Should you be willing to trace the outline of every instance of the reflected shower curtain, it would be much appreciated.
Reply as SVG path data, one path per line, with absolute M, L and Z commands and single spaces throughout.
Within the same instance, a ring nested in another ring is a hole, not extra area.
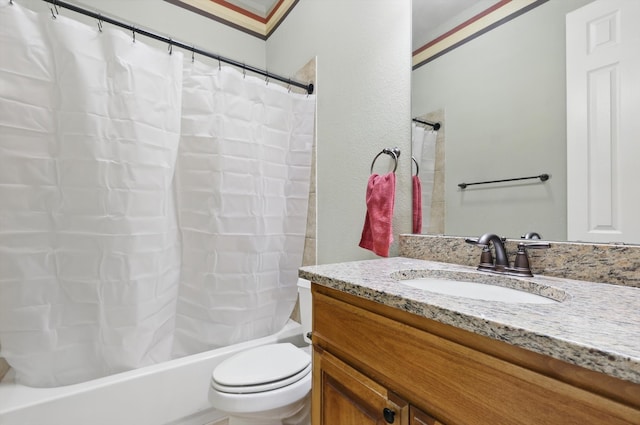
M 435 175 L 436 145 L 437 135 L 437 131 L 433 130 L 426 130 L 425 128 L 414 123 L 412 126 L 412 153 L 419 164 L 419 173 L 422 190 L 422 198 L 421 196 L 423 218 L 422 223 L 423 230 L 426 230 L 430 221 L 430 217 L 433 194 Z
M 296 270 L 301 261 L 305 226 L 314 102 L 313 97 L 289 94 L 271 101 L 266 91 L 286 92 L 230 69 L 212 71 L 200 64 L 182 63 L 182 54 L 151 48 L 118 30 L 99 30 L 60 16 L 40 15 L 5 1 L 0 2 L 0 178 L 0 353 L 16 371 L 16 381 L 30 386 L 53 386 L 70 384 L 171 359 L 173 352 L 182 355 L 268 334 L 282 327 L 293 307 L 296 293 Z M 230 94 L 217 93 L 227 81 L 212 74 L 231 74 Z

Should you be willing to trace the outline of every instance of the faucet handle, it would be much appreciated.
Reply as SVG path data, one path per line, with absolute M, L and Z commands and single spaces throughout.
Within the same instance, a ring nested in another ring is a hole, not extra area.
M 512 270 L 512 272 L 519 275 L 528 276 L 533 276 L 531 272 L 530 267 L 528 256 L 525 248 L 526 244 L 521 242 L 522 243 L 518 243 L 518 251 L 517 251 Z
M 480 259 L 480 263 L 478 266 L 478 270 L 494 270 L 495 268 L 493 256 L 491 251 L 488 245 L 478 245 L 483 247 Z
M 549 248 L 551 247 L 550 243 L 546 242 L 537 242 L 525 243 L 521 242 L 517 245 L 519 249 L 521 244 L 522 245 L 526 248 L 541 249 Z
M 479 238 L 466 238 L 465 242 L 482 248 L 482 251 L 480 259 L 480 263 L 478 267 L 479 270 L 494 270 L 495 268 L 493 257 L 491 250 L 488 244 L 479 243 Z
M 527 243 L 520 242 L 518 245 L 518 249 L 511 272 L 515 274 L 525 276 L 533 276 L 530 269 L 529 259 L 526 250 L 527 248 L 540 249 L 549 248 L 550 244 L 546 242 L 539 242 Z

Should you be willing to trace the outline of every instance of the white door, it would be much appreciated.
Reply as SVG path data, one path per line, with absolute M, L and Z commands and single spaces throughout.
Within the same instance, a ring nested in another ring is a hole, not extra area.
M 640 243 L 640 0 L 598 0 L 568 14 L 566 19 L 567 75 L 567 187 L 568 240 L 607 242 Z

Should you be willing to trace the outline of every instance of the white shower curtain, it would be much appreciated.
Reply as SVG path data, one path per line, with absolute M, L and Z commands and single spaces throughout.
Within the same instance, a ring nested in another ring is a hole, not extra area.
M 17 381 L 31 386 L 55 386 L 78 382 L 170 359 L 173 352 L 183 355 L 271 333 L 283 325 L 295 302 L 296 270 L 302 259 L 313 125 L 313 96 L 291 94 L 231 69 L 212 70 L 201 64 L 183 64 L 181 53 L 151 48 L 120 31 L 87 26 L 61 16 L 40 15 L 4 0 L 0 4 L 0 299 L 0 354 L 15 368 Z
M 222 346 L 273 332 L 286 324 L 298 292 L 291 290 L 291 283 L 297 282 L 297 269 L 301 264 L 305 236 L 315 104 L 304 95 L 293 96 L 283 87 L 268 85 L 261 79 L 249 78 L 230 68 L 219 69 L 196 63 L 185 65 L 182 130 L 177 171 L 177 187 L 180 225 L 183 237 L 183 270 L 181 282 L 175 350 L 177 355 L 201 351 L 213 346 Z

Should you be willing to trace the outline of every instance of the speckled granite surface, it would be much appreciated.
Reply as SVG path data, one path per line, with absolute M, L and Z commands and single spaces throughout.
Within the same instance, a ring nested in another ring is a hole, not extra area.
M 444 275 L 457 273 L 481 275 L 491 280 L 494 275 L 477 271 L 472 267 L 400 257 L 302 267 L 298 275 L 316 283 L 463 329 L 625 380 L 640 384 L 640 288 L 541 276 L 530 278 L 507 278 L 501 285 L 520 281 L 527 285 L 543 287 L 546 294 L 562 301 L 554 304 L 510 304 L 493 301 L 484 301 L 427 292 L 401 284 L 401 279 L 424 275 L 431 270 Z
M 629 286 L 640 287 L 640 245 L 624 245 L 559 242 L 550 241 L 551 249 L 529 249 L 528 253 L 533 274 Z M 475 266 L 479 263 L 480 251 L 478 247 L 465 243 L 463 237 L 424 235 L 400 235 L 399 255 L 412 258 Z M 519 240 L 508 240 L 505 244 L 511 261 L 513 261 Z

